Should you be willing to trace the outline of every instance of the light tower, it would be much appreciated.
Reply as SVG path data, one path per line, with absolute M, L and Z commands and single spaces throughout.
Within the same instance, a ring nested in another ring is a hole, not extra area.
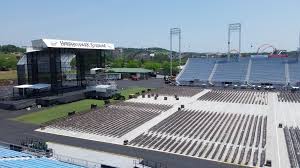
M 178 42 L 179 40 L 178 45 L 179 61 L 179 65 L 181 65 L 181 29 L 179 28 L 171 28 L 170 31 L 170 75 L 171 77 L 173 73 L 172 72 L 172 63 L 173 59 L 172 46 L 173 46 L 172 44 L 173 36 L 178 36 Z
M 229 24 L 228 31 L 228 59 L 230 58 L 231 46 L 231 33 L 236 32 L 240 33 L 239 34 L 239 44 L 238 53 L 240 58 L 241 48 L 241 23 L 232 23 L 234 24 Z

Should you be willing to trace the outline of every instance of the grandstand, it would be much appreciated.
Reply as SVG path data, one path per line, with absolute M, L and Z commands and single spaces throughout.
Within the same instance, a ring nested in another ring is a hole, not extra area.
M 177 83 L 181 85 L 196 85 L 207 84 L 207 83 L 215 85 L 234 84 L 241 85 L 245 84 L 252 85 L 272 85 L 276 87 L 280 87 L 289 85 L 294 86 L 298 85 L 299 79 L 299 67 L 298 59 L 288 58 L 257 57 L 243 57 L 238 59 L 236 58 L 232 58 L 228 60 L 224 60 L 224 58 L 207 59 L 205 58 L 189 58 L 184 68 L 176 78 Z
M 2 147 L 0 147 L 0 167 L 7 168 L 14 168 L 18 167 L 23 168 L 43 168 L 41 167 L 50 168 L 81 168 L 81 166 L 79 166 L 63 162 L 50 158 L 42 157 L 37 157 L 33 155 L 21 152 L 19 152 Z

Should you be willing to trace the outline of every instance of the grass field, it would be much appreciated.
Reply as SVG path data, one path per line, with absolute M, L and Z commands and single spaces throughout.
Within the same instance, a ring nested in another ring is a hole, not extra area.
M 17 78 L 17 71 L 15 70 L 11 70 L 9 71 L 0 71 L 0 80 L 15 79 Z
M 52 120 L 66 116 L 67 116 L 68 112 L 74 111 L 79 112 L 81 112 L 86 111 L 90 109 L 90 104 L 97 104 L 99 108 L 100 106 L 101 108 L 104 104 L 104 100 L 85 99 L 80 101 L 74 102 L 67 104 L 59 105 L 52 107 L 36 112 L 30 113 L 25 115 L 19 116 L 18 117 L 13 119 L 14 120 L 26 123 L 36 124 L 38 125 Z M 140 91 L 145 90 L 145 88 L 139 87 L 134 87 L 129 89 L 121 90 L 121 95 L 122 95 L 126 97 L 127 100 L 128 98 L 129 94 L 135 93 Z

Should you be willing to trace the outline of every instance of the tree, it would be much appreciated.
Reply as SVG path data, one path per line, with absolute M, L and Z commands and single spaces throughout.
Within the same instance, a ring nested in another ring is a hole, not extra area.
M 129 60 L 127 63 L 126 67 L 129 68 L 136 68 L 140 67 L 140 63 L 138 61 L 134 60 Z
M 25 52 L 25 49 L 24 48 L 16 47 L 18 46 L 7 44 L 9 45 L 5 45 L 1 46 L 0 51 L 3 52 L 7 53 L 20 52 Z
M 114 68 L 120 68 L 124 67 L 124 59 L 120 58 L 118 58 L 113 61 L 112 62 L 111 67 Z
M 156 53 L 154 57 L 153 56 L 153 61 L 162 63 L 164 61 L 168 61 L 169 59 L 168 54 L 166 53 Z
M 149 69 L 150 69 L 156 72 L 161 68 L 161 65 L 162 64 L 151 61 L 147 61 L 146 63 L 145 61 L 144 68 Z
M 170 62 L 166 61 L 164 61 L 162 65 L 162 69 L 164 74 L 169 74 L 170 72 Z M 172 65 L 172 75 L 176 75 L 179 71 L 179 67 L 178 69 L 179 63 L 177 62 L 173 62 Z

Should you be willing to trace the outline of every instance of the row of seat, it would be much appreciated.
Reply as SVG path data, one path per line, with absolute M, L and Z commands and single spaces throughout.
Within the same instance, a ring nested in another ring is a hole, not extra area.
M 66 163 L 55 160 L 50 159 L 46 158 L 29 158 L 31 159 L 9 160 L 0 160 L 0 167 L 7 168 L 83 168 L 83 167 Z
M 145 148 L 180 154 L 196 157 L 205 158 L 226 162 L 249 165 L 258 166 L 262 167 L 265 162 L 265 149 L 260 150 L 257 148 L 245 147 L 233 145 L 219 143 L 207 141 L 198 140 L 196 139 L 194 140 L 186 138 L 168 136 L 162 134 L 160 135 L 152 133 L 143 133 L 131 141 L 130 140 L 129 145 L 142 148 Z
M 3 158 L 9 158 L 24 157 L 31 157 L 33 156 L 25 153 L 15 151 L 0 147 L 0 159 Z
M 279 102 L 283 102 L 296 103 L 300 103 L 300 93 L 285 92 L 281 92 L 277 94 L 278 100 Z
M 173 106 L 169 105 L 150 104 L 127 102 L 122 102 L 99 110 L 86 113 L 80 115 L 76 115 L 68 118 L 62 121 L 59 121 L 49 126 L 51 128 L 55 128 L 65 130 L 94 134 L 115 137 L 120 137 L 160 114 L 161 113 L 171 108 Z
M 284 84 L 286 83 L 285 68 L 285 62 L 280 58 L 261 58 L 257 59 L 252 59 L 252 62 L 250 75 L 249 79 L 250 83 L 275 83 Z
M 179 86 L 181 87 L 175 86 L 167 86 L 169 87 L 159 88 L 161 89 L 151 91 L 151 93 L 157 94 L 160 95 L 174 96 L 175 95 L 183 97 L 191 97 L 200 92 L 204 90 L 203 89 L 195 87 L 189 87 Z
M 291 168 L 298 168 L 300 164 L 300 131 L 299 127 L 293 128 L 295 127 L 288 127 L 286 126 L 282 129 L 284 130 L 284 134 L 286 142 L 287 149 L 290 162 L 290 164 Z
M 267 125 L 267 117 L 265 116 L 250 115 L 244 114 L 222 113 L 204 111 L 186 110 L 179 110 L 173 114 L 148 130 L 150 132 L 160 134 L 166 134 L 171 136 L 186 137 L 196 139 L 200 139 L 224 143 L 227 143 L 248 146 L 253 146 L 255 142 L 255 148 L 260 146 L 264 148 L 266 143 Z
M 238 82 L 245 81 L 246 76 L 247 72 L 247 68 L 250 60 L 242 58 L 238 61 L 233 61 L 229 63 L 227 62 L 219 62 L 216 70 L 213 76 L 211 81 L 214 82 L 221 82 L 225 81 Z M 238 70 L 238 71 L 236 70 L 237 68 Z
M 33 155 L 22 152 L 15 151 L 4 147 L 0 147 L 0 167 L 3 168 L 78 168 L 82 166 L 80 166 L 75 165 L 66 163 L 51 159 L 43 157 L 39 158 Z
M 290 62 L 284 58 L 255 58 L 245 57 L 238 60 L 234 60 L 222 61 L 222 58 L 214 59 L 193 58 L 189 58 L 184 68 L 177 78 L 177 83 L 190 85 L 189 81 L 201 81 L 206 82 L 210 80 L 212 82 L 238 82 L 243 83 L 246 81 L 253 84 L 267 83 L 271 83 L 283 85 L 287 83 L 287 78 L 286 74 L 290 73 L 289 77 L 291 82 L 295 83 L 299 81 L 299 69 L 300 65 L 298 62 L 294 63 Z
M 213 69 L 215 64 L 215 60 L 204 59 L 194 58 L 189 58 L 184 68 L 177 78 L 178 83 L 182 83 L 182 81 L 192 81 L 194 80 L 207 81 Z
M 250 104 L 268 105 L 268 94 L 267 92 L 255 91 L 247 91 L 227 90 L 213 90 L 211 91 L 210 91 L 198 98 L 198 100 L 205 101 L 225 102 L 230 103 Z

